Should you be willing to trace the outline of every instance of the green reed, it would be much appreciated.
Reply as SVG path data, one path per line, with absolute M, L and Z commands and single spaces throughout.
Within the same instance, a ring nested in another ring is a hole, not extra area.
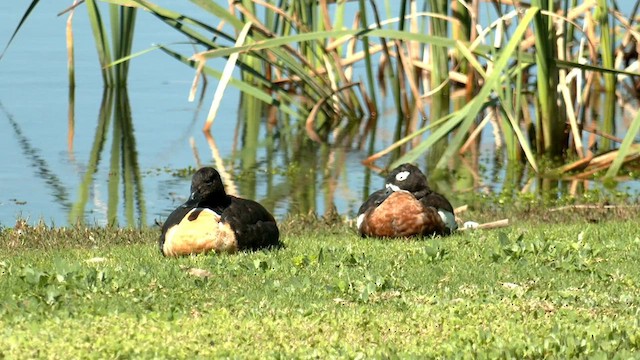
M 430 87 L 432 91 L 438 90 L 431 95 L 430 115 L 432 119 L 438 119 L 447 115 L 450 111 L 450 91 L 451 87 L 448 74 L 449 62 L 448 48 L 431 44 L 430 49 L 430 58 L 433 70 L 430 77 Z M 447 138 L 442 138 L 432 147 L 428 153 L 427 164 L 434 168 L 448 146 Z M 447 21 L 440 18 L 432 18 L 430 29 L 432 34 L 436 36 L 445 38 L 448 36 L 449 28 Z M 430 0 L 428 9 L 435 13 L 444 14 L 448 14 L 448 7 L 447 3 L 436 0 Z
M 108 5 L 109 9 L 110 33 L 109 33 L 97 0 L 86 0 L 85 2 L 94 38 L 102 73 L 104 85 L 107 87 L 121 86 L 126 84 L 128 72 L 128 62 L 119 63 L 112 66 L 111 65 L 115 60 L 129 56 L 131 52 L 135 26 L 135 22 L 137 9 L 132 7 L 123 7 L 112 4 Z
M 608 6 L 606 0 L 598 0 L 594 16 L 600 28 L 600 55 L 602 59 L 602 65 L 606 68 L 614 68 L 613 35 L 610 31 L 610 24 Z M 613 133 L 614 122 L 612 120 L 615 116 L 615 93 L 616 79 L 614 74 L 610 73 L 604 73 L 605 102 L 604 115 L 602 118 L 602 130 L 608 133 Z M 605 138 L 602 142 L 602 146 L 606 149 L 611 148 L 610 140 Z
M 538 112 L 540 132 L 542 136 L 538 136 L 538 148 L 543 149 L 548 154 L 552 156 L 560 156 L 563 149 L 561 144 L 562 128 L 557 105 L 558 98 L 556 89 L 558 81 L 558 70 L 554 61 L 557 55 L 555 46 L 556 40 L 552 19 L 538 12 L 534 19 L 534 29 L 536 50 L 535 57 L 537 68 L 537 90 L 539 94 L 538 101 Z M 554 11 L 553 1 L 543 0 L 533 0 L 532 5 L 550 12 Z
M 373 74 L 373 70 L 374 68 L 370 52 L 369 41 L 369 37 L 365 35 L 366 36 L 362 36 L 361 41 L 364 54 L 365 67 L 365 71 L 367 79 L 368 90 L 371 98 L 373 109 L 377 109 L 378 105 L 377 96 L 377 91 L 375 90 L 375 86 Z M 365 0 L 359 0 L 359 7 L 361 26 L 363 28 L 367 26 L 369 22 L 367 16 L 367 8 L 365 4 Z M 375 139 L 375 134 L 371 136 Z

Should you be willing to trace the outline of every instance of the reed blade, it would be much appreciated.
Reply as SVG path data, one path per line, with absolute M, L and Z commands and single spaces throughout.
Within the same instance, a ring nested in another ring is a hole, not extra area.
M 15 37 L 18 33 L 20 29 L 24 24 L 27 19 L 31 13 L 35 8 L 39 2 L 41 0 L 32 0 L 32 1 L 29 5 L 29 6 L 21 18 L 17 26 L 14 30 L 9 40 L 5 46 L 5 47 L 0 55 L 0 60 L 2 59 L 8 49 L 10 45 L 13 41 Z
M 540 94 L 537 98 L 540 108 L 538 115 L 538 126 L 542 128 L 543 142 L 544 151 L 548 156 L 557 157 L 561 155 L 563 148 L 562 146 L 563 128 L 557 103 L 557 95 L 558 71 L 554 61 L 555 55 L 555 33 L 552 24 L 552 19 L 543 14 L 539 11 L 534 18 L 534 31 L 536 50 L 537 90 Z M 535 0 L 531 4 L 540 8 L 553 12 L 554 1 L 544 0 Z
M 632 123 L 631 123 L 620 147 L 618 150 L 618 154 L 611 164 L 606 173 L 605 178 L 613 179 L 617 175 L 626 158 L 635 153 L 640 153 L 640 144 L 636 143 L 634 145 L 634 141 L 640 130 L 640 112 L 638 112 Z
M 282 101 L 277 100 L 269 93 L 255 86 L 239 80 L 231 78 L 228 83 L 241 91 L 255 97 L 268 104 L 277 106 L 285 113 L 297 119 L 304 119 L 304 113 L 299 111 Z M 196 68 L 196 62 L 188 59 L 182 55 L 164 46 L 160 46 L 160 49 L 178 60 L 192 67 Z M 218 78 L 218 79 L 222 77 L 222 72 L 216 70 L 208 66 L 204 66 L 203 73 Z M 296 103 L 291 97 L 282 97 L 290 101 L 287 103 Z
M 94 37 L 95 46 L 98 53 L 98 58 L 101 65 L 101 72 L 105 86 L 109 87 L 113 86 L 115 82 L 112 71 L 106 69 L 107 65 L 112 62 L 112 58 L 107 34 L 96 0 L 86 0 L 86 5 L 90 23 Z

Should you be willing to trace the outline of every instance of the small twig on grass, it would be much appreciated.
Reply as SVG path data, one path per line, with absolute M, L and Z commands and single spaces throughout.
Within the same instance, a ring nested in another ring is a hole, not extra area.
M 454 209 L 454 214 L 458 215 L 459 214 L 468 210 L 468 205 L 465 204 L 465 205 L 460 206 Z
M 509 225 L 509 219 L 504 219 L 495 221 L 481 224 L 471 223 L 475 225 L 468 226 L 464 226 L 458 229 L 458 231 L 472 230 L 477 229 L 491 229 L 505 227 Z M 454 209 L 454 213 L 456 217 L 456 221 L 463 222 L 458 216 L 459 214 L 464 212 L 468 210 L 468 205 L 465 204 Z
M 505 227 L 509 225 L 509 219 L 501 219 L 503 220 L 499 220 L 491 222 L 480 224 L 475 227 L 464 227 L 458 228 L 458 231 L 463 231 L 481 229 L 492 229 Z

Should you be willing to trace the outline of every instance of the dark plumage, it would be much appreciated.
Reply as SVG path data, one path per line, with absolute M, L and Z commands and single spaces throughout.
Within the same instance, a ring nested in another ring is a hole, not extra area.
M 447 235 L 457 229 L 452 206 L 444 196 L 432 190 L 428 185 L 426 177 L 416 166 L 409 164 L 402 164 L 390 172 L 385 181 L 385 188 L 372 193 L 359 210 L 357 224 L 359 232 L 364 236 L 387 237 L 404 237 L 416 235 Z
M 172 212 L 164 223 L 159 243 L 160 250 L 164 256 L 178 256 L 212 251 L 219 252 L 233 252 L 246 249 L 257 249 L 280 245 L 279 238 L 279 232 L 275 219 L 263 206 L 254 201 L 233 196 L 226 194 L 220 175 L 214 168 L 205 167 L 198 170 L 193 176 L 191 186 L 191 196 L 187 201 Z

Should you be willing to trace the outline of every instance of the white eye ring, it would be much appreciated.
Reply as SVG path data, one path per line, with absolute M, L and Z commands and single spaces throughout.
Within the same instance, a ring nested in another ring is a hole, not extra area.
M 397 181 L 403 181 L 407 179 L 410 173 L 409 171 L 403 171 L 399 173 L 395 176 L 395 177 Z

